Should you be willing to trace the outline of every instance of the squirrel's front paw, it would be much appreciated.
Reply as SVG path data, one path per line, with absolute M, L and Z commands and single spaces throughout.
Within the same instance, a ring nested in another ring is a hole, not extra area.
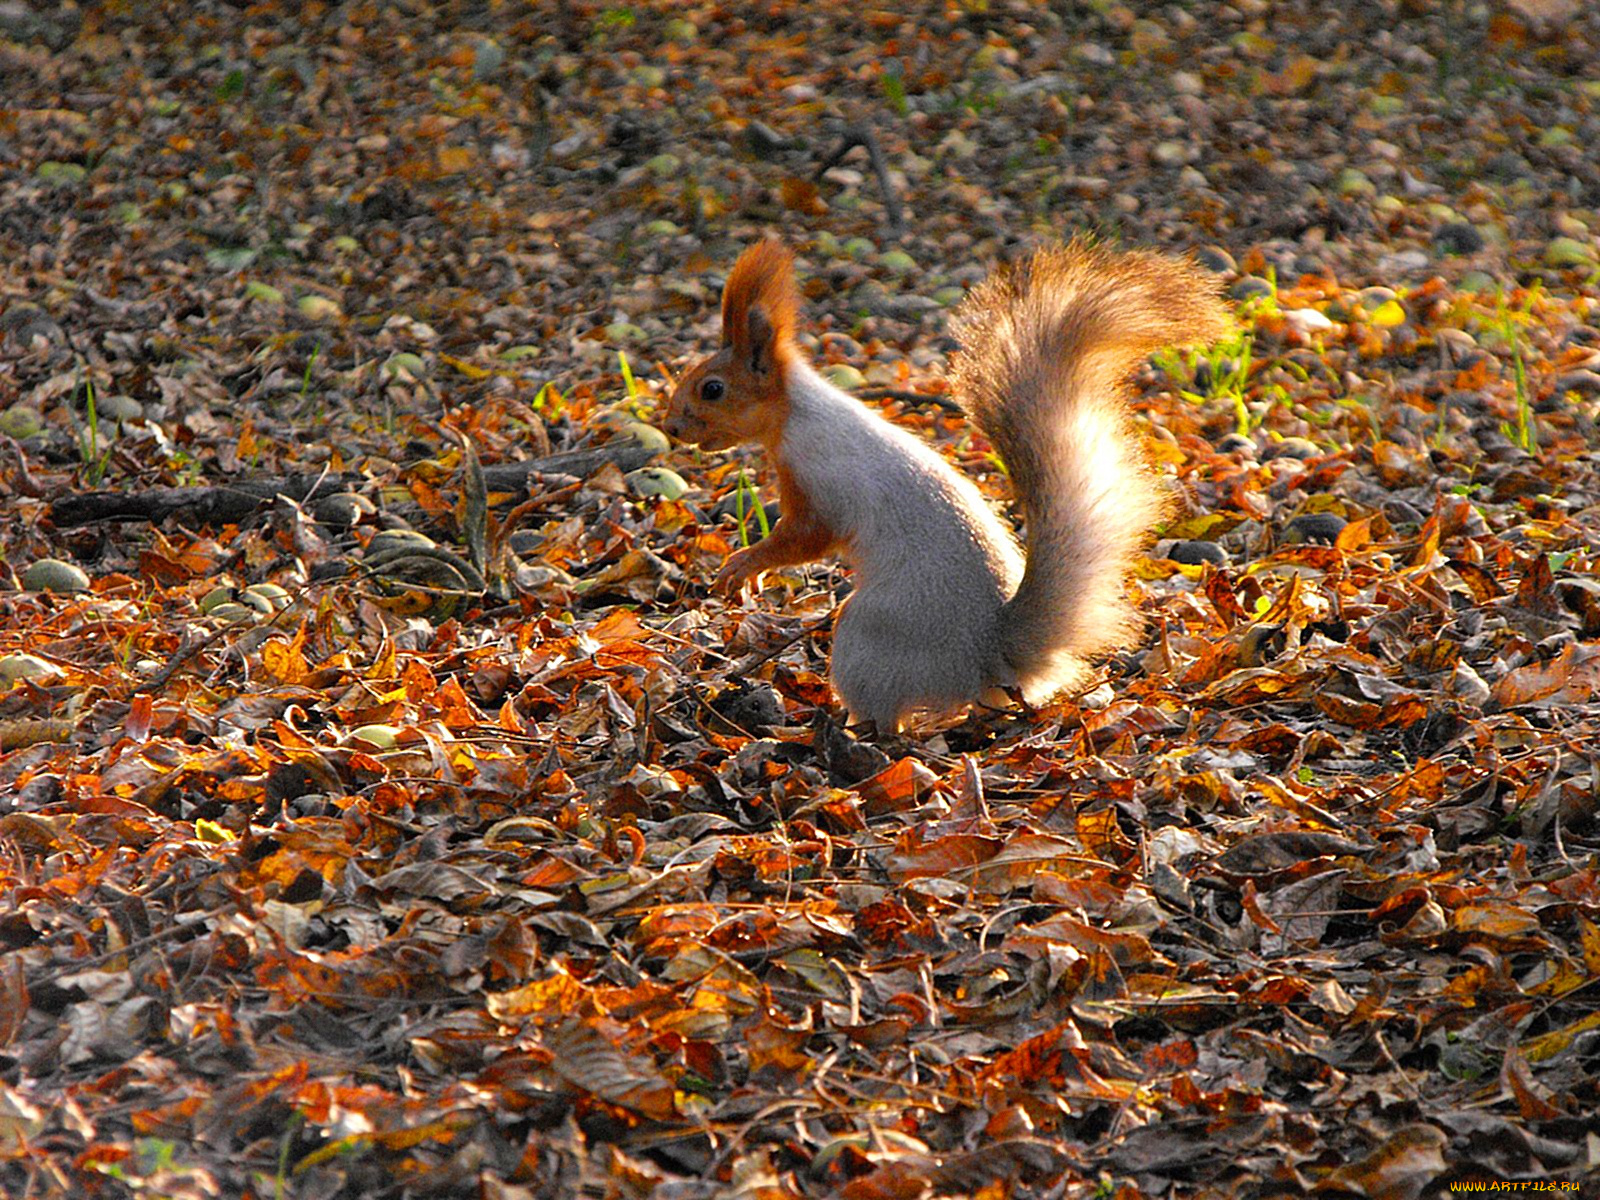
M 735 552 L 726 559 L 712 585 L 715 593 L 730 597 L 736 596 L 745 585 L 760 571 L 760 567 L 750 561 L 752 554 L 751 550 L 747 548 Z

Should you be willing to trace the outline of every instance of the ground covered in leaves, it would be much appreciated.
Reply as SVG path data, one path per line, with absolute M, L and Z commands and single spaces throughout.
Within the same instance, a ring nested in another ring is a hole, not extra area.
M 1600 16 L 1578 2 L 1160 5 L 905 2 L 889 6 L 478 3 L 38 5 L 0 5 L 0 881 L 0 1191 L 9 1196 L 439 1197 L 1426 1196 L 1465 1182 L 1600 1187 L 1600 1022 L 1600 495 L 1594 425 L 1600 394 Z M 760 534 L 758 457 L 666 451 L 646 424 L 669 371 L 714 342 L 719 282 L 740 247 L 773 230 L 799 248 L 816 359 L 1005 497 L 997 465 L 948 405 L 946 311 L 995 262 L 1073 231 L 1201 254 L 1239 305 L 1237 340 L 1155 360 L 1137 381 L 1142 427 L 1182 509 L 1129 588 L 1151 628 L 1087 696 L 871 744 L 844 734 L 824 679 L 828 619 L 848 580 L 827 565 L 770 578 L 764 596 L 725 604 L 704 586 L 727 551 Z

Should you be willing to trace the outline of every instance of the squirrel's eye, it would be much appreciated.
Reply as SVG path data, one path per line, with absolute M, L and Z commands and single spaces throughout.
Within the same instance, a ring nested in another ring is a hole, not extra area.
M 710 401 L 719 401 L 725 394 L 725 385 L 722 380 L 715 378 L 710 378 L 701 383 L 700 394 L 703 399 Z

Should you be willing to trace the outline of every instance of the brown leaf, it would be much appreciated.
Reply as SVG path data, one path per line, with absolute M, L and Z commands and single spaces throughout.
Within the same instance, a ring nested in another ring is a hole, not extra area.
M 855 791 L 860 795 L 867 817 L 880 817 L 909 809 L 920 803 L 925 795 L 937 782 L 938 776 L 925 765 L 911 757 L 903 757 L 870 779 L 856 785 Z
M 1002 847 L 1001 839 L 974 835 L 951 835 L 924 842 L 920 827 L 913 827 L 897 839 L 895 847 L 886 858 L 885 865 L 891 876 L 900 882 L 926 877 L 949 877 L 970 878 L 970 869 L 993 858 Z
M 1492 686 L 1491 693 L 1496 703 L 1505 708 L 1534 704 L 1539 706 L 1581 704 L 1588 702 L 1600 680 L 1600 651 L 1568 642 L 1556 657 L 1544 662 L 1534 662 L 1508 672 Z
M 810 216 L 820 216 L 828 212 L 828 205 L 821 199 L 817 186 L 811 181 L 795 177 L 785 177 L 780 184 L 780 196 L 785 207 Z
M 599 1018 L 564 1020 L 545 1031 L 544 1042 L 554 1056 L 552 1068 L 571 1083 L 607 1101 L 651 1119 L 665 1121 L 677 1116 L 673 1084 L 662 1076 L 648 1057 L 630 1053 L 619 1044 L 624 1029 L 616 1023 Z
M 1228 849 L 1217 861 L 1218 868 L 1232 875 L 1261 876 L 1292 868 L 1312 859 L 1363 854 L 1365 849 L 1360 844 L 1334 835 L 1315 832 L 1287 830 L 1245 838 Z
M 1337 1169 L 1316 1185 L 1316 1192 L 1352 1191 L 1375 1200 L 1412 1200 L 1447 1169 L 1443 1151 L 1448 1144 L 1448 1137 L 1432 1125 L 1413 1124 L 1403 1127 L 1390 1136 L 1376 1149 L 1358 1161 Z

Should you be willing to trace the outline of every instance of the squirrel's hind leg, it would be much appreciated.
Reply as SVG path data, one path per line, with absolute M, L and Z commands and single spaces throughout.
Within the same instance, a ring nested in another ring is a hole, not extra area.
M 915 710 L 943 715 L 981 699 L 993 684 L 985 675 L 983 664 L 990 657 L 980 637 L 959 622 L 941 628 L 918 615 L 905 613 L 897 603 L 885 604 L 880 596 L 861 588 L 842 606 L 834 631 L 830 675 L 834 688 L 854 721 L 871 721 L 880 732 L 899 732 Z
M 901 732 L 905 717 L 909 714 L 910 706 L 902 706 L 891 698 L 879 695 L 863 695 L 862 689 L 841 682 L 835 671 L 832 677 L 834 687 L 848 713 L 848 726 L 854 733 L 875 736 L 887 734 L 895 735 Z
M 893 645 L 893 637 L 885 638 L 886 629 L 875 628 L 874 613 L 862 606 L 859 592 L 848 598 L 840 608 L 835 624 L 829 674 L 834 690 L 846 708 L 851 726 L 870 726 L 878 733 L 898 733 L 914 705 L 914 697 L 907 695 L 901 670 L 893 655 L 887 663 L 880 647 Z

